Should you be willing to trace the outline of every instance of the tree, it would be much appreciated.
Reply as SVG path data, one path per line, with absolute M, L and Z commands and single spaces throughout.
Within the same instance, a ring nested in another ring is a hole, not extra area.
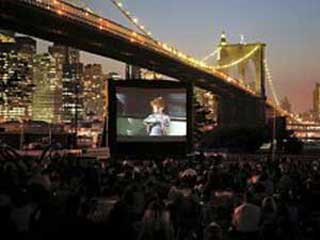
M 194 118 L 193 121 L 194 125 L 193 126 L 193 134 L 194 144 L 196 147 L 199 146 L 203 138 L 207 131 L 211 129 L 216 123 L 216 121 L 210 117 L 210 113 L 211 113 L 207 108 L 200 103 L 199 99 L 195 96 L 194 95 L 193 114 Z

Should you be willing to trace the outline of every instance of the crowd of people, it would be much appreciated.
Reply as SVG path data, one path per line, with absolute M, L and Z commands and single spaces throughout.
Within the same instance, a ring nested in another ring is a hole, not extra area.
M 109 160 L 105 162 L 78 157 L 56 155 L 41 160 L 23 157 L 7 160 L 3 158 L 0 162 L 0 208 L 1 236 L 10 236 L 6 239 L 52 239 L 72 237 L 72 239 L 89 239 L 93 237 L 108 239 L 147 240 L 208 240 L 293 239 L 298 240 L 316 239 L 320 229 L 320 203 L 320 166 L 318 161 L 305 161 L 278 155 L 273 161 L 269 157 L 257 156 L 252 159 L 241 157 L 237 161 L 220 156 L 205 157 L 201 155 L 182 160 L 169 158 L 162 160 Z

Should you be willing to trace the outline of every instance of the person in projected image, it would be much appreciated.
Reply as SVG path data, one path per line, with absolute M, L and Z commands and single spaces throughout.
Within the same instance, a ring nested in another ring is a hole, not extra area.
M 170 124 L 170 117 L 164 113 L 164 110 L 166 105 L 165 101 L 162 97 L 158 97 L 150 101 L 150 106 L 152 107 L 153 113 L 148 116 L 148 117 L 144 119 L 143 123 L 145 124 L 147 132 L 149 136 L 164 136 L 168 135 L 168 131 Z

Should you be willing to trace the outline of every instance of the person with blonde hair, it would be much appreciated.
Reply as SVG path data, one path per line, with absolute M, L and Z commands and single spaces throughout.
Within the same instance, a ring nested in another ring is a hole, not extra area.
M 146 125 L 146 129 L 149 136 L 164 136 L 168 134 L 168 129 L 170 125 L 170 117 L 164 113 L 164 110 L 166 106 L 165 100 L 161 97 L 157 97 L 150 101 L 150 106 L 152 107 L 153 113 L 148 116 L 148 117 L 144 119 L 143 123 Z

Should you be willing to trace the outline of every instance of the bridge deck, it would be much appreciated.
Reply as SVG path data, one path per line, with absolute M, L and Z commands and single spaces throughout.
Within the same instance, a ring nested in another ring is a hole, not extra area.
M 99 16 L 82 9 L 58 0 L 0 0 L 0 28 L 8 29 L 41 38 L 50 41 L 66 44 L 89 52 L 108 57 L 146 68 L 180 80 L 191 81 L 201 87 L 212 90 L 218 95 L 232 97 L 260 97 L 247 87 L 242 85 L 239 81 L 204 64 L 181 52 L 165 44 L 133 31 L 110 20 Z

